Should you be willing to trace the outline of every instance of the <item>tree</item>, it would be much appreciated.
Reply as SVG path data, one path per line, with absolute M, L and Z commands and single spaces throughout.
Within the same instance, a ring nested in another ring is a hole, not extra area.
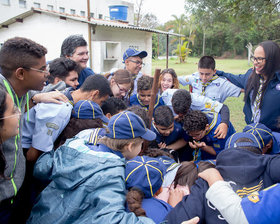
M 136 25 L 137 26 L 139 26 L 139 24 L 141 12 L 142 7 L 143 3 L 144 0 L 138 0 L 140 1 L 137 0 L 136 2 L 137 8 L 136 13 L 137 11 Z

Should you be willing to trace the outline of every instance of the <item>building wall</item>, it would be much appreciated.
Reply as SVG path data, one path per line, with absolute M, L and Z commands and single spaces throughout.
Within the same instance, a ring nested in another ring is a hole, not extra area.
M 88 37 L 88 28 L 87 24 L 71 20 L 62 20 L 56 16 L 52 16 L 44 14 L 36 14 L 36 13 L 31 16 L 25 18 L 22 23 L 17 22 L 12 24 L 7 28 L 0 29 L 0 43 L 2 43 L 6 40 L 13 37 L 17 36 L 29 38 L 43 45 L 48 49 L 48 53 L 46 56 L 47 60 L 51 60 L 60 56 L 60 48 L 63 41 L 67 36 L 74 34 L 81 34 L 87 41 Z
M 140 51 L 145 50 L 148 52 L 148 56 L 144 60 L 145 65 L 142 70 L 144 73 L 151 74 L 152 50 L 152 33 L 128 29 L 124 29 L 100 26 L 97 26 L 92 37 L 92 52 L 93 70 L 99 73 L 106 72 L 112 68 L 123 68 L 122 57 L 125 50 L 129 47 L 134 47 Z M 39 14 L 35 13 L 30 16 L 25 18 L 22 23 L 18 22 L 9 25 L 8 28 L 0 28 L 0 44 L 2 44 L 8 39 L 17 36 L 29 38 L 43 45 L 48 49 L 48 53 L 46 56 L 47 61 L 59 57 L 61 45 L 64 39 L 70 35 L 77 34 L 81 34 L 88 41 L 88 24 L 71 20 L 63 20 L 56 16 L 48 15 L 43 13 Z M 108 61 L 104 63 L 108 66 L 105 66 L 106 70 L 100 66 L 104 61 L 104 44 L 106 41 L 117 42 L 118 44 L 117 52 L 115 58 L 118 60 Z
M 36 7 L 35 3 L 39 3 L 41 9 L 49 9 L 47 5 L 53 6 L 53 10 L 59 12 L 59 8 L 61 7 L 65 8 L 65 13 L 71 14 L 71 9 L 75 9 L 75 14 L 81 16 L 81 11 L 85 11 L 85 15 L 87 18 L 87 0 L 79 1 L 81 0 L 47 0 L 49 1 L 43 0 L 26 0 L 26 7 L 21 9 L 19 2 L 24 0 L 0 0 L 0 23 L 31 9 L 31 7 Z M 99 18 L 99 14 L 102 15 L 102 19 L 109 20 L 109 5 L 128 5 L 128 16 L 127 20 L 128 20 L 130 24 L 134 24 L 134 5 L 129 2 L 121 0 L 90 0 L 90 12 L 95 14 L 93 18 L 97 19 Z M 10 3 L 7 5 L 3 2 L 8 2 Z
M 147 51 L 148 55 L 144 60 L 145 65 L 142 69 L 143 73 L 151 74 L 152 50 L 152 33 L 148 32 L 139 31 L 130 29 L 124 29 L 101 26 L 97 26 L 95 30 L 95 34 L 93 36 L 92 41 L 94 46 L 98 45 L 99 51 L 93 51 L 93 67 L 97 66 L 99 71 L 99 67 L 100 62 L 94 62 L 96 57 L 100 58 L 104 57 L 104 49 L 98 44 L 93 43 L 96 42 L 102 42 L 111 41 L 115 42 L 120 43 L 120 52 L 116 56 L 119 60 L 115 63 L 114 67 L 121 68 L 125 67 L 122 61 L 123 54 L 127 48 L 132 47 L 140 51 L 144 50 Z

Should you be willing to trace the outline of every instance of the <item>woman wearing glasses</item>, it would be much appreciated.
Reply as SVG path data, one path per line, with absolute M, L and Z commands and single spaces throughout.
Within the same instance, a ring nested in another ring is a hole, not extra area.
M 243 110 L 245 117 L 246 124 L 253 123 L 263 123 L 273 131 L 280 132 L 280 128 L 276 125 L 278 124 L 280 117 L 280 49 L 277 43 L 270 41 L 264 41 L 258 45 L 254 52 L 254 55 L 251 57 L 254 67 L 248 70 L 246 74 L 242 75 L 235 75 L 218 71 L 217 74 L 225 77 L 234 84 L 239 87 L 244 89 L 245 91 L 244 99 L 245 103 Z

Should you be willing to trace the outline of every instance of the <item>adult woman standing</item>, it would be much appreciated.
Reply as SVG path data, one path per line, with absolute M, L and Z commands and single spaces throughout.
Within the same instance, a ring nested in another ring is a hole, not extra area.
M 247 124 L 254 122 L 262 123 L 274 131 L 280 132 L 280 129 L 278 124 L 280 116 L 280 49 L 277 43 L 270 41 L 264 41 L 258 45 L 254 52 L 254 54 L 251 58 L 253 62 L 254 66 L 253 68 L 248 70 L 246 74 L 242 75 L 235 75 L 218 71 L 217 74 L 225 77 L 234 84 L 239 87 L 245 89 L 244 99 L 245 103 L 243 110 L 245 116 L 245 120 Z

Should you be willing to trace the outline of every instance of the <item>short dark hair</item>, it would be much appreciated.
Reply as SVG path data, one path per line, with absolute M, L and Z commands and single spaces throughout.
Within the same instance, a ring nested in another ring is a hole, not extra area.
M 189 111 L 192 101 L 190 93 L 187 90 L 183 89 L 178 89 L 173 95 L 171 100 L 173 109 L 176 114 L 185 114 Z
M 209 69 L 215 70 L 215 59 L 211 56 L 205 56 L 201 57 L 198 63 L 198 68 Z
M 184 116 L 183 121 L 183 126 L 184 130 L 188 132 L 195 131 L 200 131 L 205 129 L 207 124 L 209 123 L 207 118 L 206 114 L 200 111 L 196 110 L 192 111 L 190 111 Z
M 137 91 L 146 90 L 151 90 L 152 88 L 153 82 L 153 78 L 149 76 L 144 75 L 138 79 L 137 84 Z
M 149 121 L 148 112 L 142 107 L 138 105 L 133 105 L 135 106 L 132 106 L 128 108 L 127 107 L 127 111 L 130 111 L 141 117 L 143 121 L 144 121 L 146 126 L 149 127 Z
M 53 83 L 55 78 L 57 77 L 64 81 L 71 71 L 75 71 L 78 73 L 79 73 L 81 69 L 79 65 L 74 61 L 68 58 L 63 58 L 57 58 L 55 59 L 49 63 L 50 73 L 48 80 L 49 83 Z
M 72 35 L 68 37 L 63 41 L 61 48 L 61 53 L 60 57 L 68 57 L 73 55 L 77 47 L 86 46 L 87 46 L 87 42 L 86 41 L 83 37 L 82 35 Z
M 117 98 L 113 97 L 109 97 L 106 101 L 105 100 L 101 106 L 101 108 L 104 114 L 111 113 L 109 114 L 114 115 L 120 112 L 121 111 L 126 109 L 127 107 L 122 99 Z
M 108 95 L 112 95 L 112 94 L 109 82 L 104 76 L 97 74 L 93 75 L 91 75 L 86 78 L 80 89 L 83 92 L 89 92 L 93 90 L 99 90 L 99 97 L 107 96 Z
M 167 106 L 166 105 L 162 105 L 162 106 L 157 107 L 154 112 L 154 121 L 156 125 L 160 125 L 164 127 L 169 127 L 174 122 L 174 118 L 172 110 Z
M 47 49 L 43 46 L 29 39 L 21 37 L 13 37 L 15 38 L 8 39 L 1 48 L 0 53 L 0 63 L 1 71 L 2 75 L 6 78 L 9 78 L 15 70 L 21 67 L 26 68 L 33 67 L 33 66 L 38 64 L 38 60 L 36 59 L 40 59 L 43 57 L 47 54 Z

